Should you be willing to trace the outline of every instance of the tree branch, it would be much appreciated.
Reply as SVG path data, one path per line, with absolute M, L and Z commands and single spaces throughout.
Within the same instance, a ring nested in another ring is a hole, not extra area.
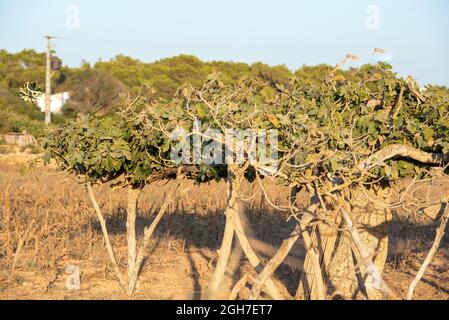
M 110 241 L 108 232 L 105 220 L 102 213 L 97 201 L 93 193 L 92 186 L 90 182 L 86 183 L 88 193 L 94 208 L 97 214 L 98 219 L 100 223 L 105 243 L 106 248 L 116 276 L 119 281 L 120 285 L 124 288 L 125 286 L 125 282 L 120 271 L 117 263 L 115 257 Z
M 174 197 L 174 194 L 177 190 L 180 184 L 179 181 L 176 186 L 172 188 L 166 197 L 164 202 L 153 221 L 151 223 L 149 227 L 144 229 L 144 237 L 140 246 L 134 266 L 134 268 L 132 271 L 129 286 L 129 291 L 133 293 L 137 280 L 145 254 L 145 251 L 148 246 L 150 240 L 157 226 L 161 220 L 165 213 L 169 205 L 172 201 Z
M 412 300 L 413 294 L 415 289 L 417 285 L 421 279 L 436 253 L 439 247 L 441 241 L 445 233 L 446 225 L 449 219 L 449 210 L 447 209 L 448 203 L 442 205 L 445 206 L 445 212 L 441 219 L 441 222 L 438 228 L 437 227 L 435 238 L 433 244 L 426 257 L 423 263 L 415 277 L 411 283 L 409 287 L 407 296 L 407 300 Z
M 445 155 L 441 153 L 431 153 L 420 150 L 407 145 L 396 144 L 392 144 L 387 146 L 376 152 L 370 156 L 364 161 L 358 165 L 358 168 L 362 170 L 369 170 L 373 168 L 378 165 L 382 165 L 384 161 L 396 157 L 400 157 L 409 158 L 422 163 L 434 165 L 442 165 L 449 162 L 449 154 Z

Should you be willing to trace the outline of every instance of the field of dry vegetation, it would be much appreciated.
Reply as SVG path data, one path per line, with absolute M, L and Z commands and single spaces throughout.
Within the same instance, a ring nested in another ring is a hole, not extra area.
M 38 167 L 22 176 L 21 169 L 29 158 L 3 156 L 0 160 L 0 299 L 128 299 L 114 277 L 102 238 L 100 227 L 84 186 L 77 183 L 73 176 L 58 174 L 50 167 Z M 224 222 L 224 202 L 225 184 L 214 182 L 197 186 L 187 180 L 182 183 L 176 198 L 158 227 L 148 249 L 149 253 L 142 269 L 134 299 L 203 299 L 213 271 L 223 232 Z M 384 277 L 390 287 L 404 297 L 408 287 L 432 244 L 438 223 L 424 216 L 395 211 L 389 234 L 389 252 Z M 275 211 L 259 193 L 244 204 L 251 243 L 263 261 L 267 261 L 294 227 L 293 221 L 287 221 L 288 215 Z M 126 191 L 105 192 L 108 186 L 95 187 L 94 191 L 106 217 L 111 239 L 120 267 L 126 268 Z M 415 291 L 414 299 L 449 299 L 449 236 L 446 235 L 432 263 Z M 172 186 L 172 182 L 161 182 L 146 187 L 140 196 L 138 211 L 137 232 L 141 236 L 144 226 L 148 225 L 165 196 Z M 283 290 L 286 296 L 294 296 L 299 281 L 304 253 L 302 243 L 298 242 L 283 265 L 276 271 L 275 280 Z M 239 247 L 233 249 L 230 264 L 220 298 L 227 298 L 234 283 L 244 274 L 254 272 L 243 256 Z M 67 291 L 65 284 L 67 277 L 66 270 L 69 265 L 79 266 L 81 273 L 81 290 Z M 287 203 L 288 189 L 266 182 L 270 193 L 276 203 Z M 439 186 L 438 192 L 447 194 L 449 184 Z M 248 184 L 244 187 L 249 196 L 256 187 Z M 240 294 L 243 299 L 247 293 L 244 289 Z

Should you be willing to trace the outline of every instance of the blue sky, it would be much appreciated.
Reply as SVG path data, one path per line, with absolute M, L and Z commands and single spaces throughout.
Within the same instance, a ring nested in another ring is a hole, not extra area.
M 449 85 L 449 1 L 443 0 L 420 1 L 416 0 L 345 0 L 335 1 L 327 0 L 305 1 L 279 0 L 275 1 L 229 0 L 224 1 L 190 0 L 141 1 L 137 0 L 118 1 L 110 0 L 0 0 L 0 48 L 16 52 L 28 47 L 44 52 L 46 43 L 41 35 L 54 34 L 63 37 L 55 42 L 55 49 L 66 65 L 77 66 L 84 59 L 91 62 L 101 59 L 106 60 L 120 53 L 148 62 L 182 53 L 193 54 L 204 60 L 230 60 L 250 63 L 260 61 L 273 65 L 284 64 L 293 70 L 304 64 L 336 63 L 348 52 L 361 56 L 361 60 L 353 65 L 374 60 L 369 54 L 375 47 L 388 49 L 393 56 L 391 62 L 398 73 L 404 76 L 411 74 L 422 84 L 431 83 Z M 79 21 L 75 11 L 79 10 Z

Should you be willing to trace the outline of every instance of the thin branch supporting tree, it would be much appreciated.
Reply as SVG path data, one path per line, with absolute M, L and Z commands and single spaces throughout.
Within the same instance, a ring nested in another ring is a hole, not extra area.
M 360 263 L 365 267 L 364 274 L 364 282 L 365 286 L 378 290 L 384 294 L 385 298 L 393 295 L 392 291 L 385 282 L 382 277 L 381 272 L 378 268 L 373 262 L 369 253 L 366 247 L 361 239 L 361 237 L 348 212 L 345 208 L 341 207 L 340 212 L 347 228 L 354 245 L 358 252 L 360 256 Z
M 171 203 L 174 198 L 175 192 L 177 191 L 180 184 L 181 183 L 177 182 L 176 186 L 171 189 L 168 194 L 165 198 L 164 202 L 153 220 L 149 227 L 145 228 L 144 233 L 143 239 L 138 252 L 136 258 L 134 265 L 134 269 L 132 270 L 128 286 L 128 293 L 131 294 L 134 290 L 137 283 L 138 276 L 142 265 L 143 260 L 145 256 L 145 252 L 148 246 L 150 240 L 157 226 L 166 212 L 170 203 Z
M 259 296 L 262 288 L 265 284 L 268 279 L 276 270 L 280 266 L 287 256 L 293 246 L 298 239 L 301 233 L 301 229 L 298 224 L 288 238 L 284 240 L 276 253 L 265 266 L 256 279 L 251 291 L 249 299 L 252 300 L 256 300 Z
M 306 250 L 306 255 L 304 260 L 302 273 L 296 294 L 295 295 L 296 299 L 300 299 L 301 297 L 314 299 L 315 300 L 325 300 L 326 296 L 326 288 L 324 280 L 324 274 L 321 265 L 321 257 L 323 253 L 318 251 L 314 244 L 318 240 L 315 232 L 311 233 L 310 223 L 313 219 L 318 209 L 318 203 L 314 203 L 302 212 L 302 216 L 298 222 L 301 234 Z M 291 204 L 295 209 L 297 206 L 296 201 L 299 190 L 297 186 L 291 189 L 290 200 Z
M 137 202 L 140 191 L 139 189 L 128 189 L 128 195 L 127 240 L 128 246 L 128 281 L 126 282 L 120 271 L 110 240 L 106 222 L 93 192 L 91 183 L 87 183 L 87 190 L 101 226 L 106 248 L 115 274 L 122 288 L 130 295 L 134 292 L 143 260 L 145 256 L 145 252 L 151 238 L 157 226 L 166 212 L 169 205 L 173 200 L 175 192 L 178 190 L 179 182 L 177 182 L 176 186 L 172 188 L 149 227 L 145 228 L 143 239 L 138 252 L 137 251 L 137 241 L 135 227 L 137 208 Z
M 109 257 L 111 263 L 115 274 L 122 288 L 125 288 L 125 281 L 121 273 L 115 257 L 108 233 L 106 222 L 96 199 L 93 192 L 91 183 L 89 182 L 85 185 L 87 186 L 88 194 L 90 198 L 100 223 L 106 247 Z
M 288 238 L 284 240 L 275 254 L 260 272 L 255 280 L 251 290 L 250 299 L 254 300 L 258 298 L 262 288 L 276 270 L 286 258 L 291 249 L 300 236 L 302 236 L 305 243 L 307 252 L 312 261 L 313 275 L 314 282 L 318 289 L 318 295 L 317 299 L 324 300 L 326 296 L 324 281 L 319 262 L 319 255 L 312 246 L 312 241 L 308 229 L 310 224 L 315 218 L 312 213 L 316 211 L 318 205 L 313 203 L 310 207 L 301 212 L 302 216 Z M 297 189 L 293 188 L 291 195 L 291 200 L 293 206 L 295 204 Z
M 243 174 L 234 163 L 228 166 L 228 175 L 226 183 L 227 187 L 227 197 L 225 214 L 226 218 L 225 227 L 223 238 L 219 253 L 217 264 L 207 294 L 207 299 L 214 299 L 216 298 L 225 273 L 232 247 L 232 242 L 235 232 L 238 240 L 250 264 L 257 272 L 261 271 L 260 261 L 250 244 L 244 230 L 240 215 L 242 213 L 238 201 L 238 195 L 241 182 L 243 178 Z M 284 299 L 272 279 L 267 279 L 265 286 L 267 293 L 274 299 L 279 300 Z
M 232 247 L 232 243 L 234 235 L 234 225 L 231 221 L 232 209 L 236 205 L 237 197 L 238 182 L 233 171 L 229 169 L 226 184 L 227 193 L 226 195 L 225 224 L 223 237 L 219 251 L 217 263 L 208 289 L 207 296 L 208 299 L 215 299 L 219 290 L 221 283 L 222 283 L 228 262 Z
M 433 244 L 420 268 L 415 277 L 409 286 L 407 296 L 407 300 L 412 300 L 414 291 L 417 285 L 423 276 L 427 268 L 430 264 L 436 253 L 440 245 L 440 243 L 445 233 L 447 223 L 449 219 L 449 211 L 447 207 L 449 203 L 445 203 L 442 205 L 445 211 L 445 212 L 441 218 L 441 222 L 438 228 L 437 227 L 435 238 Z
M 234 226 L 234 229 L 242 249 L 246 256 L 251 266 L 258 272 L 262 271 L 262 267 L 260 263 L 260 260 L 250 244 L 243 227 L 240 215 L 242 212 L 231 209 L 231 222 Z M 269 274 L 264 284 L 264 286 L 266 291 L 273 299 L 278 300 L 282 300 L 283 298 L 276 285 Z
M 328 274 L 328 270 L 332 256 L 335 251 L 335 247 L 339 231 L 327 225 L 322 222 L 318 221 L 315 227 L 313 234 L 312 241 L 320 243 L 319 250 L 319 264 L 321 268 L 322 276 L 321 284 L 317 284 L 317 278 L 313 275 L 315 274 L 314 269 L 319 270 L 315 265 L 317 260 L 310 255 L 310 251 L 305 257 L 303 271 L 301 278 L 295 297 L 298 299 L 311 299 L 316 300 L 319 296 L 323 294 L 320 288 L 327 290 L 324 279 Z M 335 218 L 335 224 L 338 226 L 340 222 L 338 215 Z
M 301 233 L 304 243 L 306 250 L 306 258 L 304 262 L 304 266 L 303 273 L 305 273 L 301 279 L 302 285 L 298 286 L 298 291 L 305 286 L 305 280 L 306 278 L 309 288 L 310 292 L 315 292 L 311 299 L 322 300 L 326 300 L 326 288 L 324 280 L 323 272 L 321 266 L 320 251 L 316 248 L 314 244 L 314 239 L 316 242 L 317 236 L 312 237 L 310 232 L 308 223 L 300 222 L 301 229 Z M 298 297 L 299 293 L 297 292 L 296 296 Z M 314 291 L 310 290 L 314 287 Z
M 136 221 L 138 198 L 141 189 L 130 186 L 128 188 L 128 195 L 127 218 L 126 226 L 127 234 L 128 258 L 128 263 L 127 267 L 128 271 L 128 288 L 127 290 L 128 294 L 131 294 L 134 288 L 133 280 L 133 273 L 135 269 L 136 255 L 137 246 L 136 227 Z

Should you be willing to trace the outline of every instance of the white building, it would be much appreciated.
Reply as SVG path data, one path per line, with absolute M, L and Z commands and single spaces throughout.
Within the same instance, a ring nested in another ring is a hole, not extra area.
M 50 109 L 51 113 L 55 113 L 56 114 L 61 112 L 61 109 L 65 102 L 70 98 L 69 93 L 70 92 L 60 92 L 62 93 L 58 93 L 51 95 L 50 100 Z M 37 100 L 37 104 L 39 108 L 40 108 L 42 112 L 45 112 L 45 94 L 42 94 Z

